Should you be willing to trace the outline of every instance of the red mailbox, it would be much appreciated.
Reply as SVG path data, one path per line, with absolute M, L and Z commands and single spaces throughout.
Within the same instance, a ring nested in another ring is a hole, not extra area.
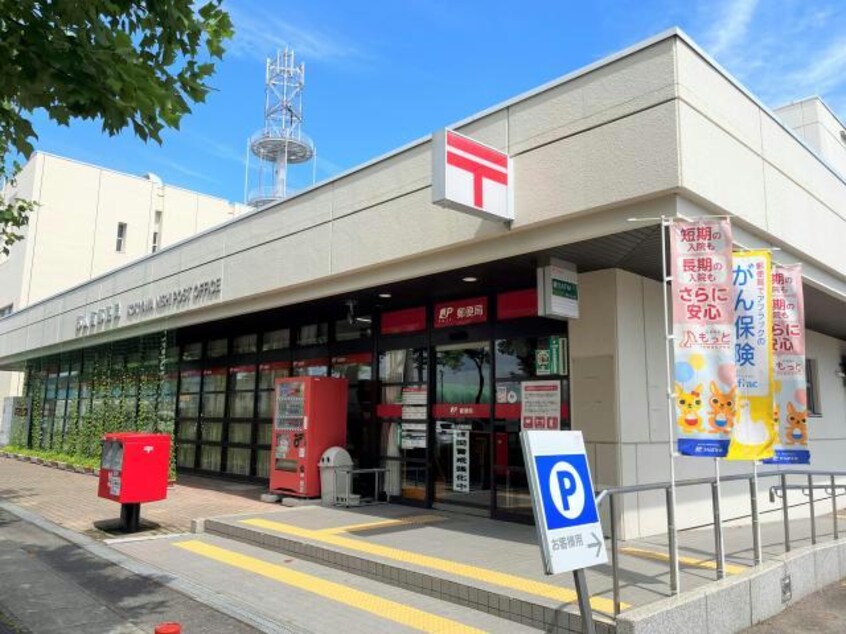
M 98 496 L 121 503 L 121 528 L 127 532 L 137 532 L 140 522 L 140 504 L 166 499 L 171 447 L 171 437 L 167 434 L 159 434 L 134 432 L 107 433 L 104 437 L 99 480 Z

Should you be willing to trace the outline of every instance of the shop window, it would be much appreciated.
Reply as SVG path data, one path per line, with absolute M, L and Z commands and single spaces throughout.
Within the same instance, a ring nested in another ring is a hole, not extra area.
M 291 364 L 287 362 L 278 362 L 274 363 L 262 363 L 259 368 L 258 418 L 272 418 L 273 396 L 273 391 L 276 379 L 291 376 Z M 269 437 L 267 443 L 259 443 L 262 444 L 270 444 Z
M 233 354 L 237 355 L 252 354 L 257 353 L 257 335 L 253 334 L 248 335 L 244 335 L 234 338 L 233 343 Z
M 407 394 L 409 388 L 424 389 L 428 383 L 428 354 L 425 348 L 382 351 L 379 356 L 379 375 L 382 393 L 380 403 L 390 405 L 402 405 L 404 388 Z
M 807 413 L 811 416 L 822 416 L 822 411 L 820 399 L 818 365 L 816 359 L 806 359 L 807 404 Z
M 491 394 L 490 378 L 491 372 L 491 357 L 488 343 L 474 344 L 462 344 L 437 347 L 436 397 L 437 403 L 472 404 L 490 403 Z
M 412 349 L 405 349 L 384 351 L 379 354 L 379 380 L 384 383 L 426 383 L 428 379 L 428 356 L 426 348 L 416 348 Z
M 306 360 L 302 360 L 294 361 L 293 366 L 293 376 L 328 376 L 328 359 L 308 359 Z
M 202 442 L 220 443 L 222 441 L 223 431 L 223 422 L 209 422 L 207 421 L 202 424 Z
M 256 476 L 262 478 L 269 478 L 269 472 L 270 452 L 267 450 L 256 450 Z
M 208 359 L 217 358 L 226 356 L 228 349 L 228 342 L 226 338 L 208 341 L 206 353 Z
M 568 375 L 567 358 L 567 339 L 563 336 L 551 336 L 549 337 L 532 337 L 505 339 L 497 340 L 495 348 L 496 364 L 496 379 L 502 379 L 514 378 L 521 379 L 554 375 Z
M 200 468 L 207 471 L 220 471 L 220 461 L 221 455 L 220 448 L 216 446 L 207 446 L 201 448 Z
M 199 341 L 194 343 L 186 344 L 182 350 L 182 361 L 195 361 L 201 359 L 202 355 L 202 345 Z
M 372 335 L 372 318 L 369 316 L 357 316 L 347 320 L 340 320 L 335 322 L 335 341 L 347 341 L 370 338 Z
M 315 324 L 301 326 L 298 331 L 297 342 L 299 346 L 325 345 L 328 341 L 328 323 L 319 323 Z
M 232 474 L 249 475 L 250 465 L 250 450 L 245 448 L 229 448 L 227 451 L 227 472 Z
M 252 440 L 252 423 L 233 423 L 235 422 L 229 424 L 229 431 L 228 442 L 231 444 L 251 444 Z
M 226 388 L 226 375 L 227 373 L 225 368 L 204 369 L 203 376 L 203 416 L 206 418 L 222 418 L 225 412 Z
M 180 391 L 182 394 L 191 393 L 197 393 L 200 391 L 201 377 L 201 373 L 198 371 L 187 370 L 180 373 Z
M 229 368 L 230 376 L 230 384 L 229 405 L 230 409 L 229 416 L 233 418 L 253 418 L 254 403 L 256 379 L 256 370 L 255 366 L 238 366 Z
M 196 418 L 199 414 L 199 394 L 180 394 L 178 400 L 178 413 L 181 418 Z
M 270 446 L 272 441 L 272 423 L 258 423 L 257 445 Z
M 177 457 L 176 462 L 179 467 L 193 468 L 195 460 L 195 446 L 190 444 L 179 444 L 177 447 Z
M 290 329 L 282 329 L 278 330 L 270 331 L 264 333 L 262 339 L 262 351 L 265 352 L 275 350 L 286 349 L 290 347 Z
M 197 436 L 197 424 L 190 422 L 180 422 L 177 435 L 178 439 L 189 440 L 196 440 Z
M 358 355 L 352 355 L 345 357 L 335 357 L 332 361 L 332 370 L 331 375 L 334 377 L 346 378 L 351 386 L 356 384 L 360 381 L 370 380 L 372 377 L 372 358 L 369 352 Z

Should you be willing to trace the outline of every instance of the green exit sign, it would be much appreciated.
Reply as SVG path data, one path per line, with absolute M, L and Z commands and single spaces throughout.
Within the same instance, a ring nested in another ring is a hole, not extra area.
M 577 284 L 568 281 L 552 278 L 552 292 L 554 296 L 575 300 L 578 299 L 578 288 Z

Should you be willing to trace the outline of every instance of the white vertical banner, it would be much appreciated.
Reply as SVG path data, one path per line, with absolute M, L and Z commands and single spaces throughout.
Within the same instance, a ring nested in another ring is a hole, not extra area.
M 732 242 L 731 226 L 728 219 L 703 218 L 691 221 L 674 220 L 671 225 L 671 246 L 674 367 L 674 385 L 673 396 L 679 452 L 683 455 L 714 458 L 726 456 L 735 413 L 736 381 L 734 359 L 733 309 L 731 292 Z
M 804 306 L 801 264 L 787 266 L 773 266 L 772 278 L 774 381 L 775 400 L 774 419 L 777 435 L 773 458 L 765 462 L 776 464 L 810 464 L 810 451 L 808 447 L 807 400 Z

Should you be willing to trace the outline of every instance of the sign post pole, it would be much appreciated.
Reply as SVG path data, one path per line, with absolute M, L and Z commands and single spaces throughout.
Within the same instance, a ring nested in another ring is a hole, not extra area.
M 590 598 L 584 568 L 580 568 L 573 571 L 574 580 L 578 598 L 578 602 L 582 623 L 582 634 L 595 634 L 595 629 L 590 602 Z
M 670 487 L 667 499 L 667 516 L 673 520 L 668 522 L 668 532 L 670 563 L 670 587 L 671 593 L 676 595 L 680 594 L 680 588 L 677 535 L 675 523 L 676 492 L 674 435 L 675 423 L 673 415 L 674 405 L 672 362 L 672 348 L 674 335 L 671 329 L 668 299 L 668 284 L 672 283 L 672 277 L 668 274 L 667 265 L 668 255 L 666 233 L 672 230 L 672 218 L 661 216 L 661 253 L 663 282 L 662 287 L 663 295 L 665 341 L 665 355 L 667 398 L 668 442 L 670 466 Z
M 583 438 L 580 431 L 570 431 L 529 429 L 521 432 L 521 441 L 527 472 L 538 538 L 545 572 L 550 575 L 573 572 L 582 624 L 582 634 L 596 634 L 584 568 L 607 563 L 608 559 Z

